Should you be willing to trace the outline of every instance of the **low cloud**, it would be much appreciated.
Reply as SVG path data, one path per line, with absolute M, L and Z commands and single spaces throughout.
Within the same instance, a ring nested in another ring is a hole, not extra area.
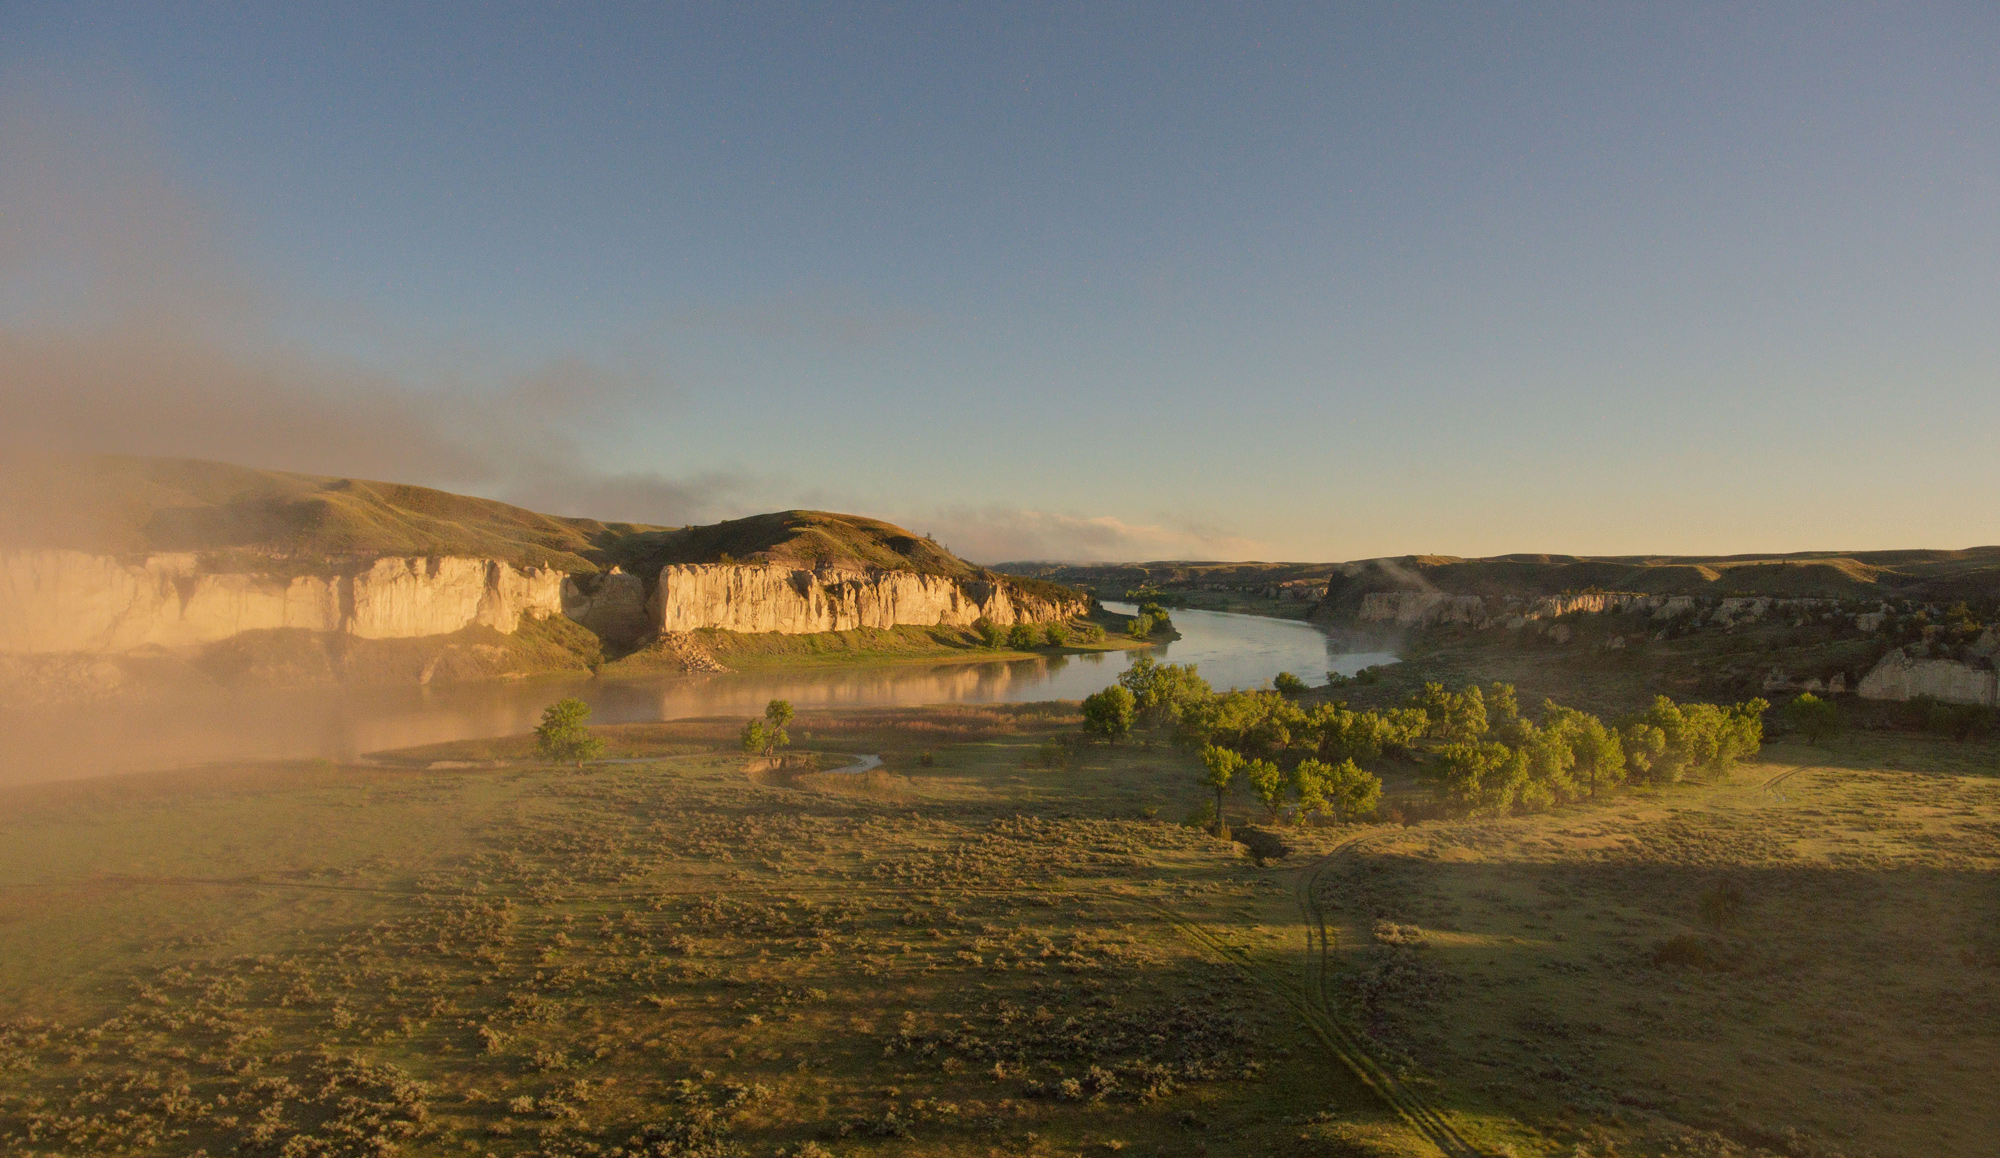
M 10 110 L 0 124 L 0 414 L 0 450 L 158 455 L 212 459 L 276 469 L 417 483 L 495 496 L 554 513 L 679 525 L 739 513 L 758 485 L 748 475 L 609 472 L 591 466 L 582 436 L 589 424 L 663 392 L 657 379 L 571 356 L 524 371 L 468 377 L 454 370 L 393 371 L 307 348 L 280 335 L 281 296 L 226 258 L 227 223 L 182 191 L 150 147 L 143 116 L 75 118 L 15 88 L 0 103 Z
M 910 517 L 906 525 L 930 534 L 959 554 L 976 562 L 1037 561 L 1089 562 L 1169 559 L 1240 559 L 1257 555 L 1266 548 L 1262 542 L 1198 524 L 1169 525 L 1132 523 L 1112 516 L 1087 516 L 996 507 L 976 508 L 958 507 Z

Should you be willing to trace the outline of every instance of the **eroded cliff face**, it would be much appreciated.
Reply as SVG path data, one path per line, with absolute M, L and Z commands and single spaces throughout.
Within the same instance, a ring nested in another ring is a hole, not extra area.
M 513 634 L 524 615 L 539 617 L 562 611 L 562 572 L 473 558 L 381 558 L 353 574 L 288 576 L 204 570 L 194 555 L 154 555 L 137 562 L 67 550 L 35 549 L 0 553 L 0 653 L 23 655 L 71 653 L 115 655 L 153 648 L 180 650 L 222 641 L 249 631 L 280 628 L 339 633 L 373 641 L 449 634 L 474 625 Z
M 1651 611 L 1654 618 L 1667 619 L 1694 611 L 1697 602 L 1691 597 L 1611 592 L 1596 592 L 1537 597 L 1456 595 L 1439 592 L 1372 592 L 1364 595 L 1356 618 L 1363 623 L 1392 623 L 1399 627 L 1419 627 L 1442 623 L 1460 623 L 1477 627 L 1496 626 L 1519 627 L 1532 621 L 1558 618 L 1565 615 L 1638 610 Z
M 1900 648 L 1890 651 L 1860 682 L 1856 690 L 1862 698 L 1904 702 L 1922 695 L 1944 702 L 1995 706 L 2000 700 L 2000 674 L 1990 667 L 1981 667 L 1956 660 L 1916 658 Z
M 901 571 L 819 572 L 764 565 L 699 564 L 665 566 L 650 605 L 655 631 L 680 632 L 711 628 L 747 633 L 802 634 L 904 625 L 969 625 L 983 617 L 1001 625 L 1067 619 L 1087 613 L 1085 601 L 1044 599 L 1007 585 Z
M 608 572 L 568 576 L 562 584 L 562 609 L 564 614 L 605 640 L 628 646 L 641 640 L 654 630 L 642 579 L 613 566 Z
M 902 625 L 969 625 L 983 616 L 1003 625 L 1072 618 L 1088 612 L 1084 600 L 1049 600 L 1007 585 L 899 571 L 819 572 L 764 565 L 680 565 L 665 567 L 650 600 L 640 577 L 617 570 L 573 577 L 552 569 L 518 568 L 496 560 L 457 557 L 377 559 L 348 574 L 294 576 L 208 569 L 195 555 L 158 554 L 135 561 L 56 548 L 0 552 L 0 656 L 118 656 L 146 652 L 188 652 L 257 632 L 281 628 L 374 641 L 441 637 L 476 625 L 512 635 L 526 616 L 566 615 L 606 640 L 629 645 L 654 634 L 714 628 L 740 632 L 810 633 Z

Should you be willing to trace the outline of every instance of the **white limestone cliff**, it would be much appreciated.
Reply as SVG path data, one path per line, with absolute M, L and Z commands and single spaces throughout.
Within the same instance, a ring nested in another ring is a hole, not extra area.
M 1617 610 L 1654 609 L 1656 615 L 1677 613 L 1682 607 L 1692 607 L 1692 599 L 1613 592 L 1595 592 L 1538 597 L 1455 595 L 1439 592 L 1402 591 L 1365 593 L 1357 616 L 1361 622 L 1392 623 L 1400 627 L 1426 626 L 1438 623 L 1458 623 L 1480 626 L 1501 625 L 1517 629 L 1534 620 L 1552 619 L 1571 614 L 1594 613 Z
M 456 557 L 378 558 L 346 573 L 296 575 L 215 569 L 194 555 L 160 554 L 133 560 L 60 549 L 0 551 L 0 655 L 125 655 L 149 650 L 190 651 L 253 631 L 285 628 L 379 640 L 442 636 L 477 625 L 512 634 L 525 616 L 567 615 L 608 640 L 631 643 L 653 634 L 715 628 L 743 632 L 805 633 L 903 625 L 969 625 L 983 616 L 1001 625 L 1072 618 L 1088 612 L 1086 601 L 1045 599 L 1007 583 L 968 581 L 907 571 L 815 572 L 768 565 L 669 565 L 650 600 L 640 577 L 618 570 L 570 577 L 550 568 L 518 568 L 498 560 Z
M 1089 608 L 1083 600 L 1052 600 L 1029 594 L 1012 585 L 895 570 L 818 572 L 771 565 L 697 564 L 663 567 L 651 605 L 654 630 L 671 633 L 713 628 L 739 632 L 800 634 L 905 625 L 969 625 L 983 617 L 1001 625 L 1059 620 L 1083 615 Z
M 1405 627 L 1429 625 L 1435 623 L 1478 623 L 1486 617 L 1485 600 L 1479 596 L 1458 596 L 1437 592 L 1376 592 L 1363 595 L 1358 618 L 1363 622 L 1386 622 Z
M 401 639 L 446 634 L 477 625 L 512 634 L 523 616 L 541 617 L 561 611 L 562 573 L 550 569 L 516 568 L 501 561 L 472 558 L 381 558 L 350 574 L 288 576 L 268 573 L 208 570 L 194 555 L 162 554 L 134 561 L 61 549 L 0 551 L 0 653 L 22 655 L 70 653 L 121 654 L 152 648 L 174 650 L 198 647 L 254 630 L 284 628 L 343 633 L 364 639 Z
M 1989 667 L 1977 667 L 1960 661 L 1944 659 L 1918 659 L 1899 647 L 1891 651 L 1864 676 L 1857 687 L 1857 694 L 1866 699 L 1905 701 L 1921 696 L 1929 696 L 1943 702 L 1995 706 L 2000 699 L 2000 674 Z

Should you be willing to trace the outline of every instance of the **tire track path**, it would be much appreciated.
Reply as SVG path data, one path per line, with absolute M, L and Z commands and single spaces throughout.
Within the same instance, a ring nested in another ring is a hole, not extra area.
M 1306 937 L 1304 966 L 1297 980 L 1273 978 L 1270 969 L 1255 962 L 1247 951 L 1163 904 L 1148 902 L 1188 940 L 1213 957 L 1233 966 L 1248 979 L 1263 986 L 1291 1007 L 1311 1034 L 1366 1088 L 1448 1158 L 1481 1158 L 1481 1151 L 1462 1136 L 1445 1113 L 1383 1066 L 1339 1017 L 1330 984 L 1334 943 L 1318 893 L 1321 879 L 1338 860 L 1378 834 L 1366 833 L 1351 835 L 1299 873 L 1294 891 L 1303 921 Z

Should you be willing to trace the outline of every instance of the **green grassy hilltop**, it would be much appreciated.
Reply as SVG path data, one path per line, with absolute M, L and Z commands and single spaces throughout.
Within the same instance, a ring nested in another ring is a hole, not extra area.
M 296 565 L 347 557 L 460 555 L 585 573 L 616 565 L 650 574 L 671 563 L 771 563 L 807 569 L 908 570 L 968 579 L 998 577 L 893 524 L 862 516 L 798 510 L 759 515 L 702 526 L 669 527 L 540 514 L 512 504 L 412 485 L 258 469 L 199 460 L 107 455 L 46 460 L 39 470 L 10 470 L 0 516 L 0 542 L 130 554 L 189 552 L 215 556 L 218 564 L 289 561 Z

